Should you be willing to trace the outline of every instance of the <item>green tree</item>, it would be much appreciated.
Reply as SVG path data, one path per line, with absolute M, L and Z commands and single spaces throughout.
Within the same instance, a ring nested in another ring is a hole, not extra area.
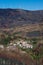
M 35 65 L 39 65 L 40 54 L 38 50 L 34 50 L 31 55 L 32 59 L 36 61 Z
M 0 43 L 1 41 L 1 44 L 6 45 L 8 44 L 11 39 L 11 37 L 9 36 L 6 38 L 1 39 Z

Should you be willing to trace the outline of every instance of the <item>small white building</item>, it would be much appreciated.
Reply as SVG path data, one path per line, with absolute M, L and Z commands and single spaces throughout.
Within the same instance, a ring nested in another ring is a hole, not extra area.
M 18 44 L 13 44 L 13 46 L 16 46 Z
M 0 45 L 0 48 L 4 48 L 4 46 L 2 45 Z
M 20 43 L 20 41 L 17 41 L 16 44 L 19 45 Z
M 3 50 L 4 50 L 4 45 L 0 45 L 0 49 Z
M 9 45 L 13 45 L 12 41 Z

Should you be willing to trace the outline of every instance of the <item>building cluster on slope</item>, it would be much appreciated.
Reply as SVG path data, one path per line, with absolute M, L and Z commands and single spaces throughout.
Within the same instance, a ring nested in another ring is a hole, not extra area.
M 32 50 L 33 47 L 34 46 L 26 41 L 20 40 L 21 41 L 17 41 L 16 44 L 23 48 L 31 48 Z
M 10 51 L 14 51 L 18 49 L 17 46 L 19 46 L 19 47 L 24 49 L 29 48 L 27 49 L 31 48 L 32 50 L 33 46 L 31 43 L 30 45 L 30 41 L 28 44 L 28 42 L 23 40 L 18 40 L 20 41 L 16 41 L 16 43 L 12 42 L 12 40 L 6 47 L 7 52 L 8 51 L 12 50 Z M 4 45 L 0 45 L 0 49 L 2 50 L 6 49 L 4 47 Z

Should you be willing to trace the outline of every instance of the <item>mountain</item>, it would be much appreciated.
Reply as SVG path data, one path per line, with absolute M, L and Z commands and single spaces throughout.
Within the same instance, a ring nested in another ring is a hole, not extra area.
M 0 32 L 3 32 L 3 30 L 5 34 L 5 31 L 12 33 L 13 33 L 17 32 L 20 33 L 21 36 L 25 36 L 25 35 L 29 37 L 33 36 L 31 37 L 35 36 L 33 37 L 41 36 L 42 35 L 43 37 L 43 10 L 31 11 L 20 9 L 0 9 Z M 41 34 L 40 35 L 40 33 L 41 33 Z M 19 34 L 17 34 L 17 35 L 18 35 Z
M 31 11 L 19 9 L 0 9 L 0 27 L 8 27 L 9 28 L 10 27 L 21 26 L 25 24 L 37 24 L 35 23 L 39 24 L 37 23 L 43 23 L 43 10 L 35 11 Z
M 20 9 L 0 9 L 0 44 L 6 45 L 4 47 L 6 48 L 3 48 L 2 52 L 1 49 L 1 45 L 0 48 L 0 62 L 2 60 L 5 62 L 1 62 L 1 64 L 6 63 L 7 65 L 7 61 L 8 63 L 11 59 L 11 65 L 12 63 L 13 65 L 12 61 L 13 63 L 13 60 L 15 65 L 15 61 L 16 61 L 16 65 L 19 64 L 17 65 L 43 65 L 43 10 L 31 11 Z M 23 45 L 23 49 L 22 47 L 19 47 L 18 43 L 17 46 L 15 44 L 20 41 L 21 39 L 20 46 L 22 46 L 22 41 L 24 43 Z M 28 45 L 27 43 L 29 43 L 29 48 L 32 44 L 33 48 L 34 49 L 30 48 L 30 50 L 28 47 L 27 49 L 25 45 L 27 44 Z M 23 64 L 21 62 L 21 64 L 18 62 L 20 59 L 20 63 L 22 60 Z M 6 46 L 7 43 L 9 45 Z M 16 46 L 12 46 L 13 44 Z M 26 54 L 25 52 L 26 50 Z M 11 45 L 11 48 L 10 46 Z M 17 62 L 16 60 L 17 59 Z

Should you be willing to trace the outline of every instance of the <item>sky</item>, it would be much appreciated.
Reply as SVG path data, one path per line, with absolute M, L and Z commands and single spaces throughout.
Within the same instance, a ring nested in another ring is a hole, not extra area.
M 43 10 L 43 0 L 0 0 L 0 8 L 10 8 L 15 9 L 19 9 L 32 10 Z

